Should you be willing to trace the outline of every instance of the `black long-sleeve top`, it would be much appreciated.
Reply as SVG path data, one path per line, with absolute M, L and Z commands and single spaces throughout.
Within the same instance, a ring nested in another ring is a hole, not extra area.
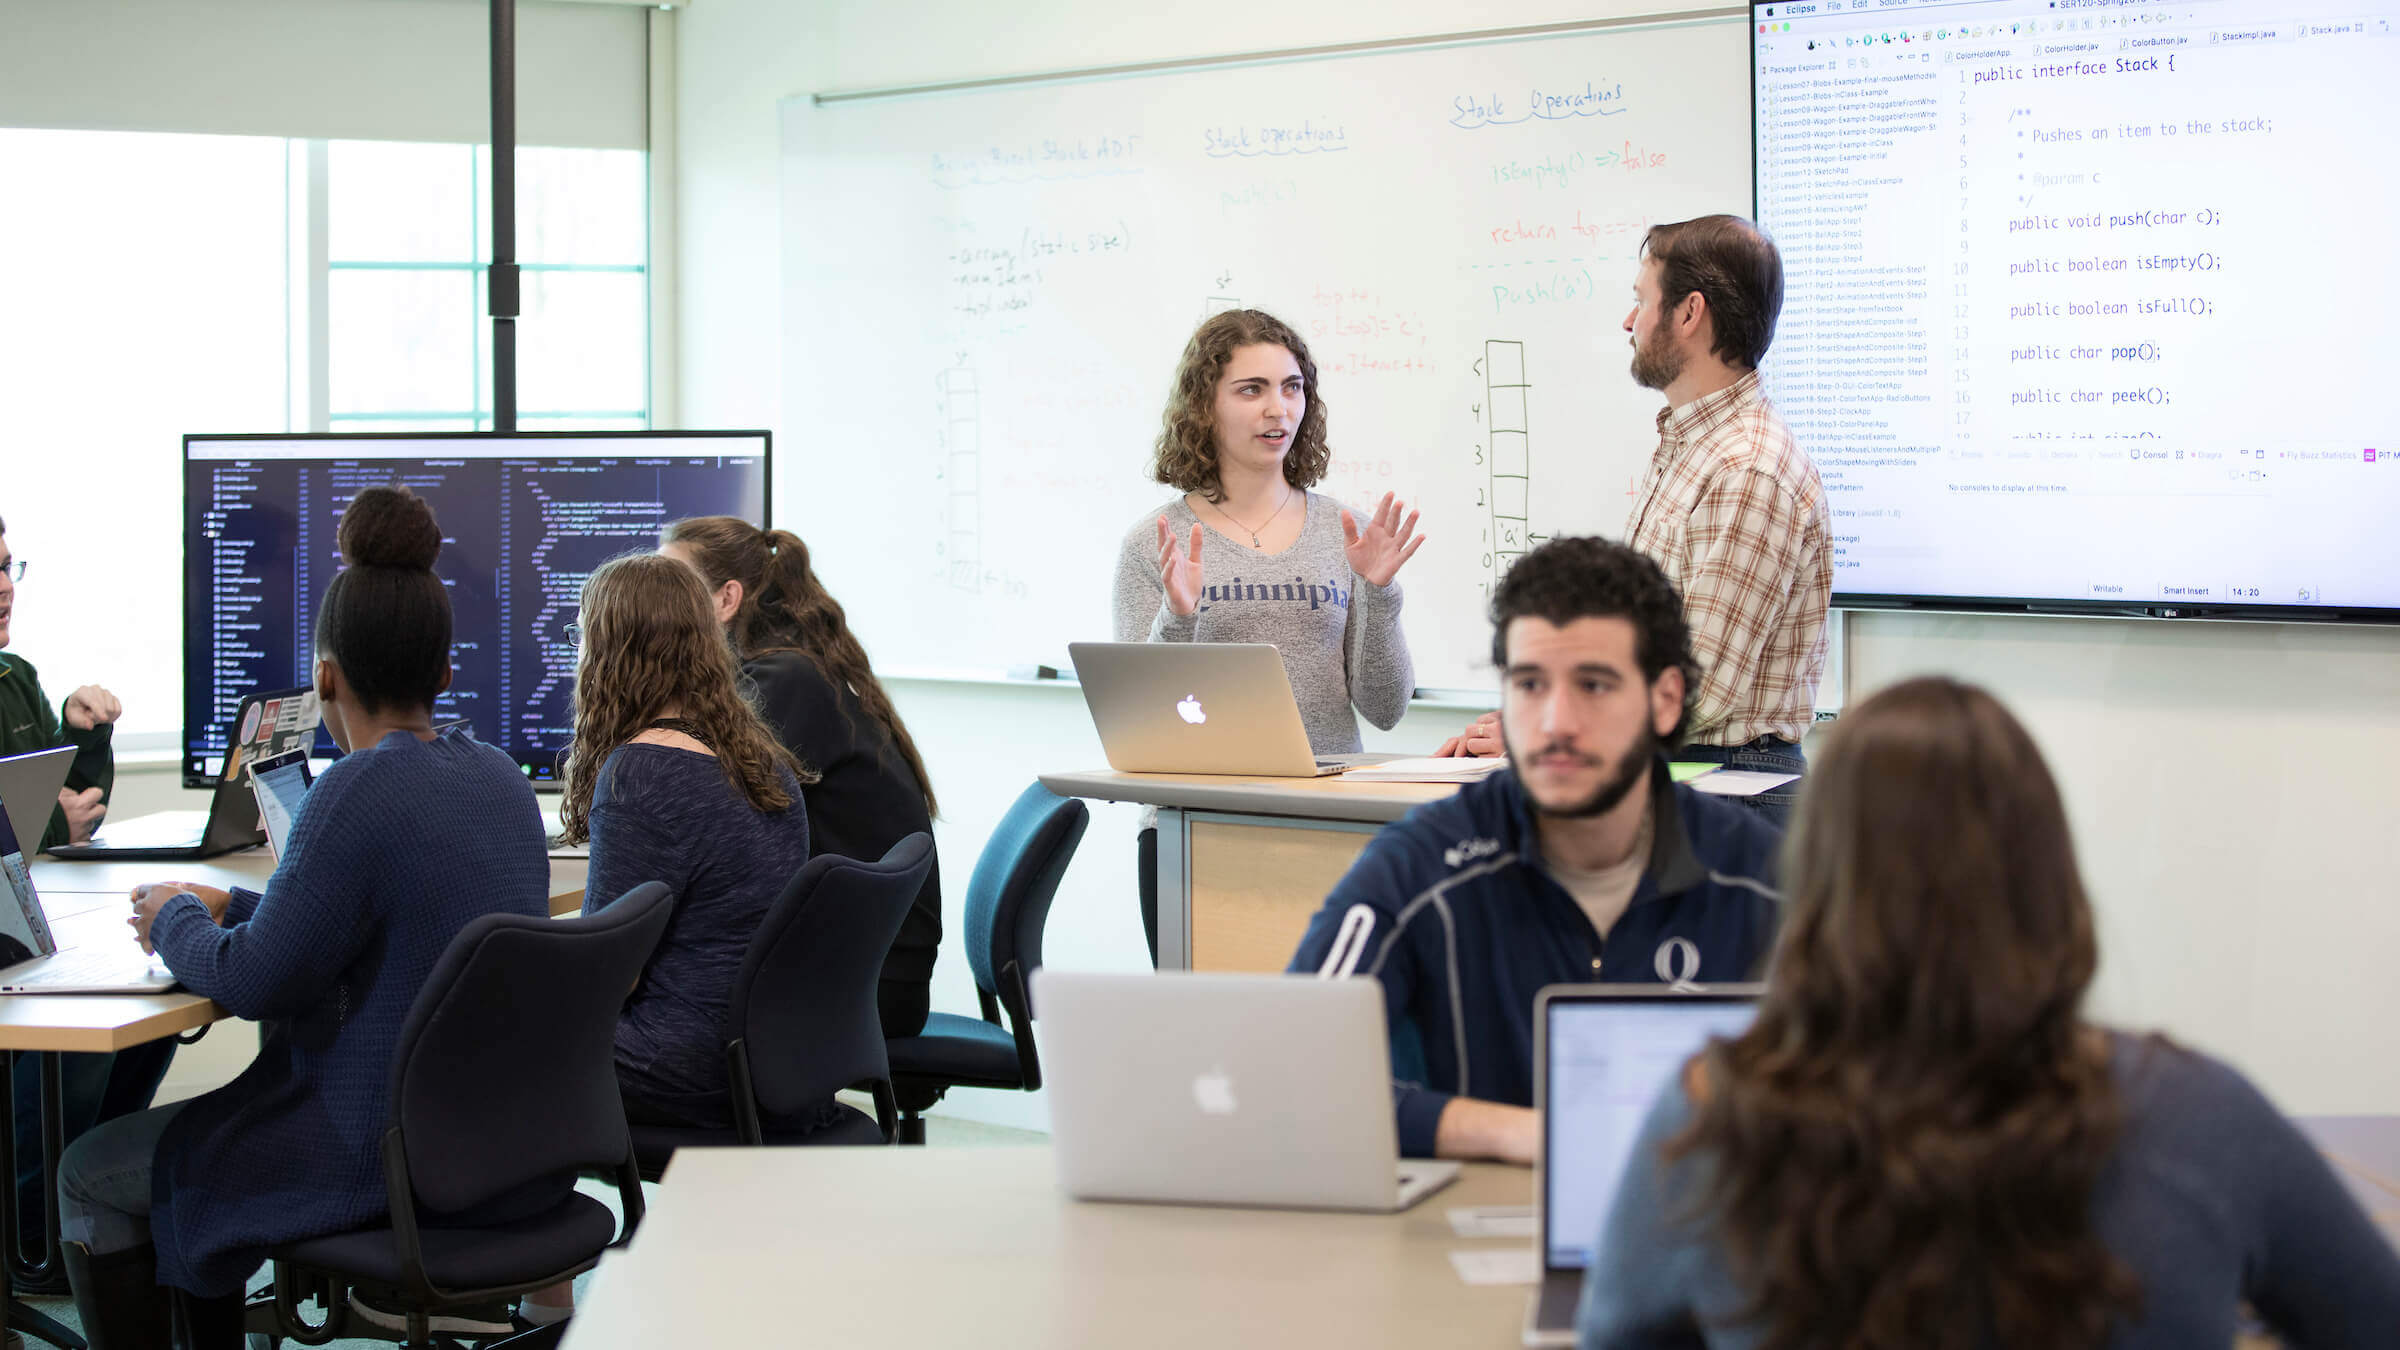
M 813 851 L 866 860 L 878 859 L 907 834 L 932 830 L 925 798 L 891 736 L 866 711 L 854 691 L 827 678 L 807 656 L 795 650 L 766 653 L 744 662 L 743 672 L 755 687 L 757 704 L 782 743 L 822 776 L 803 790 Z M 913 903 L 888 956 L 881 976 L 884 981 L 922 983 L 930 981 L 943 931 L 938 859 Z

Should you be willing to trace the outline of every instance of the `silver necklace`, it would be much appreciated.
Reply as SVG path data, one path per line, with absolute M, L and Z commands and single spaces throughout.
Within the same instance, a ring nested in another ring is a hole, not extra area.
M 1287 508 L 1295 493 L 1287 482 L 1286 495 L 1273 513 L 1256 527 L 1245 525 L 1225 511 L 1221 504 L 1213 502 L 1209 503 L 1222 517 L 1250 534 L 1252 548 L 1261 548 L 1259 532 L 1280 516 L 1282 510 Z

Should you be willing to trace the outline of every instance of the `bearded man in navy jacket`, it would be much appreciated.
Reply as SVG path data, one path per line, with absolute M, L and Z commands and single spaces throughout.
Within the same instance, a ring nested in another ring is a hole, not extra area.
M 1666 753 L 1678 743 L 1699 678 L 1679 595 L 1648 556 L 1599 538 L 1557 538 L 1514 564 L 1493 597 L 1494 663 L 1503 673 L 1502 729 L 1511 767 L 1381 829 L 1312 920 L 1290 969 L 1330 977 L 1372 976 L 1383 982 L 1392 1037 L 1398 1134 L 1404 1155 L 1532 1162 L 1540 1136 L 1533 1101 L 1534 996 L 1547 984 L 1605 982 L 1719 983 L 1746 980 L 1762 970 L 1781 915 L 1772 869 L 1781 836 L 1755 812 L 1671 781 Z

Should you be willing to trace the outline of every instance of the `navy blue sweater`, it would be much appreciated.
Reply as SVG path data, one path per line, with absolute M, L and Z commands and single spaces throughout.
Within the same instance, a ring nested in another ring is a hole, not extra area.
M 548 867 L 539 807 L 510 757 L 457 731 L 428 743 L 397 731 L 340 759 L 311 788 L 264 895 L 236 890 L 221 929 L 195 897 L 178 895 L 162 907 L 151 930 L 154 947 L 183 985 L 262 1025 L 259 1055 L 233 1082 L 186 1103 L 162 1137 L 154 1160 L 152 1228 L 160 1281 L 207 1297 L 236 1292 L 274 1245 L 369 1226 L 389 1213 L 379 1149 L 390 1120 L 388 1090 L 398 1033 L 426 978 L 458 930 L 488 912 L 547 915 Z
M 782 772 L 793 805 L 778 814 L 758 811 L 737 792 L 715 756 L 666 745 L 625 744 L 608 755 L 597 776 L 591 812 L 585 913 L 597 912 L 643 882 L 663 881 L 676 896 L 669 925 L 621 1015 L 616 1036 L 617 1071 L 631 1118 L 650 1123 L 731 1128 L 729 1081 L 724 1059 L 731 991 L 744 956 L 772 903 L 810 856 L 808 819 L 797 777 Z
M 1289 969 L 1328 976 L 1373 975 L 1383 982 L 1392 1035 L 1399 1142 L 1407 1156 L 1432 1156 L 1439 1117 L 1453 1095 L 1530 1107 L 1533 1100 L 1533 1006 L 1539 990 L 1554 983 L 1734 982 L 1756 977 L 1778 929 L 1781 899 L 1771 878 L 1780 835 L 1747 808 L 1673 784 L 1663 758 L 1652 772 L 1653 852 L 1635 894 L 1605 940 L 1543 862 L 1530 801 L 1506 769 L 1445 799 L 1420 806 L 1378 832 L 1311 922 Z
M 2160 1039 L 2112 1036 L 2112 1069 L 2127 1121 L 2091 1199 L 2093 1223 L 2109 1250 L 2132 1269 L 2141 1286 L 2141 1311 L 2112 1329 L 2108 1350 L 2176 1350 L 2233 1345 L 2244 1300 L 2291 1346 L 2383 1349 L 2400 1340 L 2400 1259 L 2304 1136 L 2235 1070 Z M 1678 1074 L 1653 1108 L 1605 1222 L 1577 1320 L 1583 1350 L 1748 1350 L 1763 1342 L 1764 1326 L 1742 1316 L 1752 1300 L 1700 1210 L 1711 1177 L 1708 1154 L 1661 1163 L 1662 1148 L 1689 1123 L 1692 1106 Z M 1837 1342 L 1844 1327 L 1817 1327 L 1825 1342 Z

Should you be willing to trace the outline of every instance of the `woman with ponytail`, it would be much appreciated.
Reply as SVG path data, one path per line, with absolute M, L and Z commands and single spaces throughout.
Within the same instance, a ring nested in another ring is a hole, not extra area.
M 1754 1023 L 1743 1036 L 1711 1045 L 1664 1091 L 1630 1157 L 1587 1277 L 1578 1323 L 1581 1346 L 1877 1350 L 2163 1350 L 2234 1345 L 2245 1302 L 2292 1347 L 2390 1347 L 2400 1335 L 2400 1261 L 2314 1147 L 2236 1070 L 2160 1038 L 2107 1030 L 2085 1019 L 2082 1002 L 2099 960 L 2093 924 L 2057 787 L 2029 735 L 1989 693 L 1930 677 L 1885 690 L 1840 718 L 1801 795 L 1784 869 L 1787 915 Z
M 660 552 L 689 564 L 703 580 L 760 710 L 783 745 L 821 775 L 802 790 L 815 851 L 875 860 L 906 834 L 930 830 L 937 803 L 921 756 L 836 602 L 813 573 L 805 543 L 786 530 L 764 530 L 736 517 L 716 516 L 673 521 L 662 533 Z M 887 1038 L 917 1035 L 928 1016 L 930 980 L 943 930 L 938 862 L 917 897 L 885 962 L 879 987 L 879 1011 Z
M 343 569 L 330 580 L 318 611 L 314 680 L 326 727 L 345 754 L 311 788 L 263 894 L 169 881 L 136 889 L 132 928 L 187 988 L 260 1025 L 259 1055 L 232 1083 L 187 1101 L 97 1125 L 65 1153 L 58 1181 L 64 1260 L 92 1350 L 167 1345 L 166 1285 L 197 1295 L 194 1345 L 241 1345 L 240 1293 L 271 1247 L 370 1225 L 387 1212 L 386 1183 L 373 1141 L 388 1127 L 391 1061 L 404 1020 L 433 967 L 461 928 L 489 912 L 547 916 L 549 873 L 539 807 L 514 761 L 460 729 L 436 733 L 431 708 L 451 679 L 451 608 L 435 564 L 443 536 L 427 504 L 402 487 L 360 491 L 339 523 Z M 504 1307 L 470 1318 L 436 1318 L 436 1330 L 489 1333 L 509 1325 Z M 359 1302 L 361 1315 L 391 1326 L 393 1316 Z

